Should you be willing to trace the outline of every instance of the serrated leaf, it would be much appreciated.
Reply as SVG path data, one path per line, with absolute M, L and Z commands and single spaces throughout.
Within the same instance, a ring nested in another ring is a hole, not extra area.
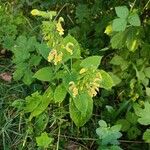
M 131 25 L 136 26 L 140 26 L 141 24 L 140 19 L 138 15 L 139 14 L 131 14 L 128 19 L 128 21 Z
M 107 127 L 107 123 L 103 120 L 101 120 L 98 122 L 99 126 L 103 127 Z
M 136 125 L 137 123 L 138 117 L 135 113 L 129 112 L 127 112 L 126 117 L 126 118 L 132 125 Z
M 48 60 L 48 56 L 50 51 L 50 48 L 46 45 L 48 44 L 42 43 L 38 44 L 36 44 L 36 48 L 39 54 L 41 54 L 44 59 Z
M 149 78 L 150 78 L 150 67 L 148 67 L 144 69 L 145 76 Z
M 124 32 L 120 32 L 116 34 L 112 37 L 110 43 L 111 41 L 111 45 L 113 49 L 122 49 L 120 48 L 124 47 L 125 40 L 125 36 Z
M 144 132 L 143 136 L 143 140 L 145 140 L 145 142 L 150 143 L 150 129 L 148 129 Z
M 115 123 L 117 124 L 121 124 L 122 128 L 121 129 L 123 132 L 128 130 L 130 127 L 130 123 L 125 119 L 120 119 Z
M 88 57 L 83 60 L 82 61 L 80 65 L 84 68 L 92 68 L 90 67 L 97 69 L 100 64 L 102 57 L 103 56 L 92 56 Z
M 89 18 L 90 12 L 89 14 L 89 10 L 87 6 L 88 5 L 82 4 L 81 4 L 77 6 L 76 9 L 76 17 L 78 20 L 77 19 L 78 23 L 81 23 L 85 20 L 83 19 Z
M 150 88 L 148 87 L 146 87 L 146 95 L 150 97 Z
M 34 39 L 36 38 L 30 37 L 28 40 L 26 36 L 22 36 L 22 35 L 18 37 L 16 41 L 16 43 L 12 49 L 13 54 L 14 52 L 14 57 L 13 62 L 15 63 L 19 63 L 24 61 L 30 58 L 30 53 L 28 52 L 33 51 L 34 51 L 34 47 L 36 43 L 32 41 L 34 40 L 32 39 L 36 40 Z M 30 42 L 31 40 L 31 44 Z
M 143 125 L 150 125 L 150 114 L 149 116 L 150 112 L 150 103 L 146 101 L 144 104 L 144 109 L 140 108 L 140 106 L 138 105 L 134 105 L 134 110 L 137 116 L 139 116 L 138 122 Z
M 129 139 L 136 139 L 141 133 L 141 131 L 135 126 L 134 126 L 130 128 L 127 133 Z
M 115 125 L 111 127 L 107 127 L 106 125 L 104 126 L 100 126 L 100 127 L 96 129 L 96 132 L 99 137 L 99 138 L 101 141 L 102 145 L 106 145 L 110 144 L 117 145 L 119 144 L 118 139 L 119 138 L 123 135 L 119 132 L 121 128 L 121 125 Z
M 35 45 L 37 44 L 36 37 L 34 36 L 27 39 L 27 41 L 26 50 L 27 48 L 29 52 L 33 52 L 35 49 Z
M 126 19 L 120 18 L 116 18 L 118 19 L 114 19 L 113 22 L 112 27 L 113 31 L 124 31 L 126 29 L 127 23 Z
M 129 11 L 127 7 L 125 6 L 119 6 L 114 8 L 116 9 L 115 10 L 118 17 L 123 18 L 127 18 L 129 14 Z
M 29 68 L 27 69 L 26 70 L 24 74 L 22 81 L 23 79 L 23 81 L 26 85 L 30 85 L 32 82 L 33 80 L 32 76 L 33 78 L 33 73 Z
M 100 84 L 101 88 L 107 89 L 107 90 L 112 88 L 113 84 L 114 84 L 112 79 L 110 75 L 106 72 L 104 70 L 100 70 L 100 74 L 101 72 L 102 79 Z
M 34 93 L 30 96 L 28 96 L 25 98 L 26 104 L 24 109 L 26 113 L 31 112 L 40 104 L 41 100 L 41 95 L 37 92 Z
M 69 104 L 69 108 L 70 116 L 73 121 L 76 125 L 76 126 L 80 127 L 84 125 L 90 118 L 92 114 L 93 108 L 93 101 L 90 97 L 88 100 L 87 98 L 88 103 L 87 112 L 86 110 L 86 115 L 82 116 L 82 114 L 76 107 L 73 100 L 71 98 Z
M 48 148 L 51 143 L 52 143 L 53 139 L 49 137 L 47 133 L 45 132 L 40 135 L 42 136 L 36 137 L 36 140 L 37 146 L 45 148 Z
M 37 80 L 46 81 L 51 81 L 52 80 L 54 76 L 52 75 L 54 75 L 51 67 L 45 67 L 41 69 L 36 72 L 33 77 L 39 79 Z
M 111 72 L 108 72 L 111 77 L 113 81 L 113 86 L 114 86 L 118 85 L 121 81 L 121 80 L 118 76 Z
M 24 104 L 24 100 L 22 99 L 18 99 L 14 101 L 13 101 L 11 105 L 13 107 L 19 109 L 17 110 L 22 110 L 24 107 L 23 108 Z
M 41 60 L 41 56 L 36 55 L 32 55 L 30 60 L 29 61 L 29 65 L 31 66 L 35 66 L 39 65 L 39 64 Z
M 13 72 L 13 76 L 14 80 L 18 81 L 19 80 L 22 78 L 28 66 L 26 63 L 20 63 L 16 65 L 16 69 L 14 73 Z
M 63 84 L 61 84 L 57 86 L 54 93 L 54 100 L 57 104 L 57 102 L 60 103 L 65 99 L 67 93 L 66 89 Z
M 115 55 L 110 62 L 111 64 L 120 66 L 122 70 L 124 70 L 128 68 L 128 62 L 121 57 L 122 56 L 116 55 Z

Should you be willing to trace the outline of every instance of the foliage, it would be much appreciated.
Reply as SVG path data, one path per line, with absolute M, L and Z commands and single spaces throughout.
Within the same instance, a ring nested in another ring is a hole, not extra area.
M 111 127 L 107 126 L 106 122 L 102 120 L 101 121 L 100 119 L 99 124 L 100 127 L 96 129 L 96 133 L 98 134 L 99 138 L 102 141 L 100 142 L 102 147 L 101 149 L 107 149 L 105 148 L 111 149 L 117 148 L 118 150 L 122 148 L 117 147 L 119 146 L 115 146 L 114 145 L 118 145 L 119 144 L 118 139 L 123 135 L 119 132 L 121 129 L 121 125 L 115 125 Z M 110 146 L 109 145 L 109 144 L 113 145 L 114 146 L 108 147 Z
M 40 135 L 42 136 L 36 137 L 37 146 L 38 145 L 39 147 L 48 148 L 49 147 L 49 143 L 50 145 L 52 141 L 52 138 L 48 137 L 47 133 L 45 132 Z
M 131 149 L 148 149 L 148 144 L 150 140 L 150 134 L 149 127 L 150 121 L 149 115 L 150 106 L 149 102 L 150 92 L 149 84 L 150 76 L 150 55 L 149 51 L 150 47 L 150 32 L 149 7 L 150 1 L 145 0 L 141 1 L 126 1 L 81 0 L 83 1 L 67 0 L 43 1 L 37 0 L 31 1 L 27 0 L 15 1 L 7 0 L 0 0 L 0 7 L 0 85 L 0 115 L 1 119 L 0 126 L 0 147 L 5 150 L 10 149 L 88 149 L 112 150 Z M 96 125 L 99 119 L 99 126 Z
M 102 70 L 97 69 L 100 63 L 101 57 L 97 56 L 91 56 L 84 59 L 80 59 L 80 46 L 78 42 L 69 34 L 64 37 L 64 30 L 61 23 L 65 20 L 60 16 L 56 22 L 56 18 L 52 19 L 57 14 L 54 12 L 45 12 L 34 9 L 31 14 L 35 16 L 41 16 L 48 19 L 48 20 L 42 22 L 42 29 L 44 38 L 47 44 L 50 49 L 49 55 L 47 56 L 48 62 L 52 63 L 53 66 L 41 69 L 36 72 L 34 76 L 36 78 L 43 81 L 50 81 L 55 79 L 59 81 L 61 78 L 61 81 L 59 85 L 55 84 L 54 95 L 54 102 L 62 102 L 65 98 L 67 91 L 70 95 L 69 109 L 71 118 L 75 123 L 79 127 L 84 125 L 91 116 L 92 115 L 93 105 L 92 97 L 96 96 L 98 89 L 100 86 L 107 89 L 111 88 L 113 84 L 111 77 L 107 73 Z M 63 87 L 64 93 L 58 95 L 57 89 L 60 88 L 60 85 Z M 59 77 L 59 73 L 60 71 L 65 74 Z M 105 80 L 107 80 L 107 84 L 106 85 Z M 78 66 L 75 66 L 77 62 Z M 57 78 L 54 77 L 56 74 Z

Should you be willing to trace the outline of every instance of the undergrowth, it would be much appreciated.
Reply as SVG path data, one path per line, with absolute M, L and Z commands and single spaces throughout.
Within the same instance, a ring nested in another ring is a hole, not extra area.
M 16 1 L 10 1 L 1 0 L 0 3 L 0 120 L 0 149 L 5 150 L 22 150 L 26 149 L 33 150 L 35 149 L 40 150 L 98 150 L 148 150 L 150 141 L 150 131 L 149 127 L 150 123 L 150 81 L 150 32 L 149 34 L 150 24 L 149 15 L 150 1 L 145 0 L 141 1 L 136 0 L 122 1 L 84 0 L 80 1 L 70 0 L 43 1 L 37 0 L 32 1 L 26 0 Z

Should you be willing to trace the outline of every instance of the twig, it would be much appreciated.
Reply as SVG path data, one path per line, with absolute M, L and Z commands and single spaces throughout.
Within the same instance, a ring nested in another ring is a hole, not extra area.
M 93 138 L 86 138 L 78 137 L 80 138 L 70 136 L 62 135 L 59 136 L 65 138 L 66 138 L 74 140 L 83 140 L 87 141 L 85 140 L 90 141 L 97 141 L 99 139 Z M 56 135 L 58 134 L 54 134 L 52 135 Z
M 149 0 L 144 7 L 143 10 L 143 12 L 148 5 L 150 1 L 150 0 Z
M 54 21 L 55 21 L 61 12 L 68 4 L 69 3 L 65 3 L 62 7 L 58 12 L 55 18 L 54 17 Z
M 96 141 L 99 139 L 93 138 L 84 138 L 80 137 L 78 138 L 70 136 L 64 135 L 60 135 L 60 137 L 66 138 L 74 140 L 79 140 L 92 141 Z M 147 142 L 141 141 L 135 141 L 123 140 L 119 140 L 119 142 L 124 143 L 137 143 L 138 144 L 145 143 Z M 54 134 L 52 135 L 56 135 L 58 134 Z
M 60 128 L 59 126 L 58 137 L 57 142 L 57 146 L 56 150 L 59 150 L 59 146 L 60 136 Z

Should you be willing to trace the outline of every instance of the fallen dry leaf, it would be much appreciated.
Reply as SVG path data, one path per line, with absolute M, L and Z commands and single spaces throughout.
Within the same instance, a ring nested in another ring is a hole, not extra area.
M 7 82 L 11 82 L 12 78 L 12 75 L 10 73 L 6 72 L 2 73 L 1 72 L 0 77 L 1 79 Z

